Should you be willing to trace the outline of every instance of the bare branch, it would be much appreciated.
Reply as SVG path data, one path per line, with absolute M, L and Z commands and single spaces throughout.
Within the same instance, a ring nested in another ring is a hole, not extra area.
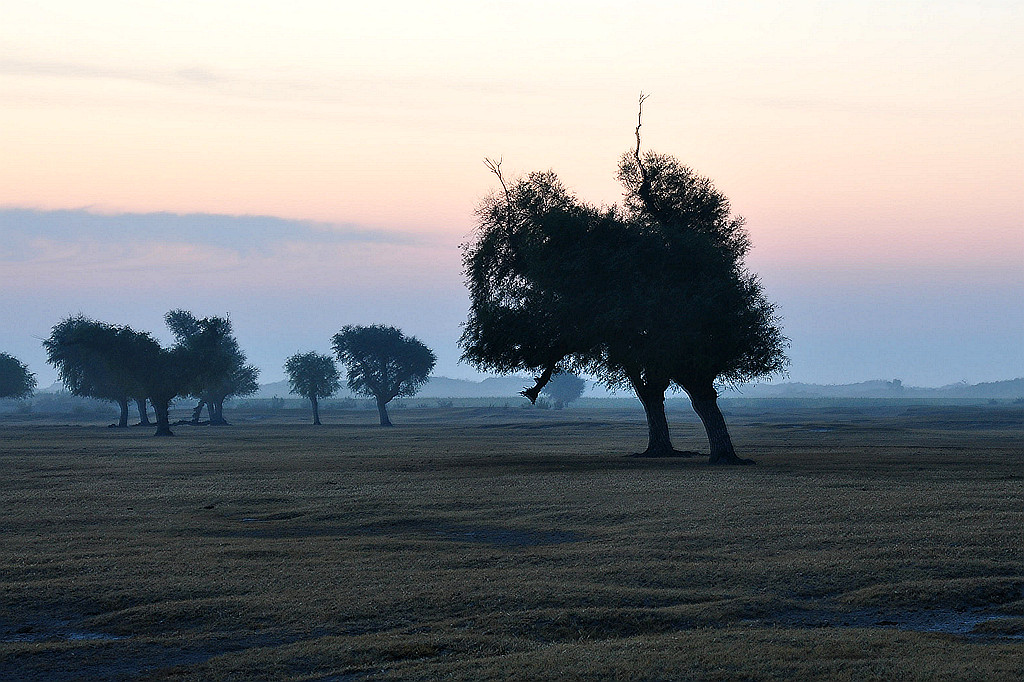
M 495 160 L 485 157 L 484 162 L 485 166 L 497 177 L 504 191 L 506 199 L 506 221 L 509 232 L 511 235 L 513 224 L 513 218 L 512 220 L 513 208 L 511 194 L 501 171 L 502 159 Z
M 651 207 L 651 182 L 647 170 L 643 164 L 640 154 L 641 144 L 640 130 L 642 123 L 642 105 L 649 96 L 641 92 L 638 103 L 638 121 L 635 129 L 636 143 L 636 147 L 634 151 L 634 157 L 640 173 L 642 181 L 637 193 L 643 202 Z
M 635 129 L 636 143 L 636 148 L 634 154 L 637 163 L 640 164 L 640 153 L 641 141 L 640 130 L 642 123 L 642 106 L 644 102 L 649 96 L 641 92 L 639 97 L 638 108 L 638 122 Z

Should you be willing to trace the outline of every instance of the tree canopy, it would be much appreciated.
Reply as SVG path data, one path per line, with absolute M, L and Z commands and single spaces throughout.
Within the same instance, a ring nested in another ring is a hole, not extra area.
M 128 357 L 131 353 L 134 332 L 129 328 L 115 326 L 80 315 L 66 317 L 52 328 L 50 336 L 41 343 L 47 354 L 47 361 L 57 369 L 60 380 L 71 394 L 115 402 L 120 408 L 119 427 L 128 426 L 128 403 L 133 399 L 145 401 L 146 397 L 139 375 L 130 369 Z
M 682 455 L 672 448 L 664 411 L 664 394 L 672 385 L 685 390 L 707 430 L 713 463 L 739 463 L 717 404 L 716 383 L 742 382 L 783 370 L 787 342 L 779 328 L 773 305 L 766 299 L 759 281 L 743 264 L 750 244 L 741 218 L 733 216 L 728 200 L 711 182 L 669 156 L 639 152 L 639 125 L 636 150 L 623 156 L 618 175 L 625 192 L 622 206 L 598 207 L 584 203 L 571 194 L 553 172 L 537 172 L 507 183 L 497 162 L 489 164 L 503 186 L 479 204 L 477 238 L 462 248 L 472 307 L 461 340 L 464 359 L 485 370 L 506 373 L 525 370 L 539 373 L 535 386 L 523 392 L 532 400 L 559 370 L 585 371 L 612 387 L 631 386 L 647 412 L 649 432 L 648 456 Z
M 300 395 L 310 400 L 313 412 L 313 423 L 320 426 L 319 400 L 333 395 L 341 388 L 340 374 L 332 357 L 312 352 L 292 354 L 285 362 L 284 368 L 289 377 L 290 392 Z
M 31 395 L 36 386 L 36 380 L 34 374 L 28 370 L 27 366 L 10 354 L 0 352 L 0 398 L 12 398 L 21 399 Z
M 382 325 L 360 326 L 348 325 L 333 336 L 333 347 L 339 359 L 347 368 L 348 387 L 355 393 L 371 396 L 376 399 L 381 426 L 392 426 L 385 406 L 395 397 L 414 395 L 425 382 L 436 363 L 436 356 L 428 347 L 414 337 L 406 337 L 398 328 Z

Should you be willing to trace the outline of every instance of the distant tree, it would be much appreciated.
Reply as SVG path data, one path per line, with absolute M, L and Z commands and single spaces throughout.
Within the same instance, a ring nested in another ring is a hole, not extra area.
M 0 352 L 0 398 L 13 398 L 20 399 L 30 396 L 37 384 L 34 374 L 29 371 L 27 366 L 10 354 Z
M 551 379 L 540 391 L 546 395 L 552 400 L 555 409 L 562 409 L 569 404 L 580 398 L 586 389 L 586 381 L 575 373 L 566 371 L 562 371 L 555 375 Z
M 174 399 L 193 394 L 196 387 L 222 370 L 224 359 L 220 352 L 224 342 L 224 326 L 219 324 L 203 322 L 198 333 L 191 336 L 187 343 L 179 343 L 169 348 L 163 347 L 147 333 L 135 332 L 127 328 L 128 335 L 122 346 L 122 357 L 130 372 L 137 377 L 156 414 L 157 425 L 156 436 L 173 436 L 169 420 L 169 408 Z
M 415 337 L 406 337 L 398 328 L 381 325 L 365 326 L 346 326 L 333 337 L 333 347 L 340 361 L 347 366 L 348 386 L 354 393 L 375 397 L 381 426 L 392 426 L 385 406 L 396 397 L 414 395 L 426 381 L 436 362 L 436 355 Z
M 506 184 L 498 163 L 490 163 L 503 188 L 483 201 L 478 209 L 479 228 L 476 240 L 463 248 L 472 308 L 462 336 L 463 358 L 485 369 L 506 373 L 525 370 L 539 373 L 534 387 L 523 391 L 532 401 L 559 370 L 570 369 L 597 376 L 609 386 L 631 386 L 645 409 L 649 439 L 645 457 L 678 454 L 672 447 L 664 405 L 666 390 L 673 385 L 683 388 L 706 429 L 712 464 L 748 463 L 737 456 L 717 401 L 716 383 L 738 383 L 784 370 L 786 341 L 778 327 L 773 305 L 765 298 L 760 282 L 742 263 L 750 245 L 741 218 L 732 216 L 728 200 L 710 182 L 669 156 L 640 152 L 639 123 L 636 149 L 622 157 L 618 176 L 626 191 L 623 207 L 594 207 L 578 201 L 551 171 Z
M 246 364 L 246 357 L 233 334 L 231 322 L 227 317 L 216 317 L 196 318 L 191 312 L 179 309 L 170 311 L 165 315 L 165 321 L 180 347 L 196 351 L 197 340 L 205 334 L 209 346 L 202 351 L 206 354 L 201 364 L 206 368 L 197 376 L 195 385 L 191 387 L 190 394 L 200 401 L 193 413 L 193 422 L 198 422 L 203 408 L 207 408 L 210 425 L 228 425 L 223 415 L 223 403 L 228 397 L 251 395 L 258 390 L 258 368 Z
M 80 317 L 65 320 L 54 328 L 55 332 L 44 344 L 64 382 L 73 393 L 97 397 L 112 385 L 128 395 L 150 400 L 156 415 L 156 436 L 172 436 L 169 420 L 169 406 L 176 397 L 188 395 L 202 378 L 215 372 L 217 368 L 216 348 L 222 341 L 222 332 L 214 325 L 206 325 L 186 344 L 178 344 L 171 348 L 164 348 L 148 333 L 136 331 L 129 327 L 106 324 Z M 127 398 L 122 403 L 122 419 L 127 411 Z
M 310 400 L 313 413 L 313 424 L 321 425 L 318 400 L 332 396 L 341 388 L 340 374 L 332 357 L 314 352 L 307 352 L 294 354 L 286 360 L 284 367 L 289 376 L 290 392 L 300 395 Z
M 47 361 L 57 369 L 59 378 L 69 392 L 75 395 L 118 403 L 120 411 L 118 426 L 128 427 L 129 402 L 134 399 L 139 406 L 141 423 L 148 423 L 145 410 L 146 397 L 137 376 L 131 373 L 123 362 L 110 354 L 125 342 L 124 329 L 88 318 L 82 315 L 67 317 L 52 328 L 50 336 L 42 344 L 47 354 Z

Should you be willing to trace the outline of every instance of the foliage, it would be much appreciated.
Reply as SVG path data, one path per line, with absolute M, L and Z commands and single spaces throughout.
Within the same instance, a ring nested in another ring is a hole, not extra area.
M 27 366 L 12 355 L 0 352 L 0 398 L 24 398 L 30 396 L 36 386 L 36 381 L 34 373 L 30 372 Z
M 137 396 L 142 397 L 142 388 L 136 376 L 128 370 L 126 362 L 133 332 L 128 327 L 119 327 L 78 315 L 65 318 L 52 328 L 50 336 L 42 344 L 47 354 L 47 361 L 57 369 L 59 378 L 67 389 L 75 395 L 119 402 Z
M 310 400 L 313 411 L 314 424 L 320 424 L 318 399 L 329 397 L 335 394 L 340 388 L 340 374 L 332 357 L 314 352 L 307 352 L 294 354 L 286 360 L 284 367 L 289 376 L 289 382 L 292 392 L 300 395 Z
M 465 359 L 484 369 L 506 373 L 519 370 L 542 371 L 557 363 L 594 373 L 611 387 L 629 385 L 633 374 L 652 372 L 682 381 L 692 377 L 738 383 L 776 372 L 784 368 L 784 340 L 776 327 L 773 306 L 765 300 L 758 279 L 744 269 L 741 259 L 749 246 L 740 219 L 729 217 L 729 203 L 711 184 L 671 158 L 652 154 L 646 160 L 657 180 L 656 190 L 668 194 L 658 212 L 669 216 L 665 221 L 645 210 L 637 195 L 636 168 L 625 159 L 619 174 L 627 191 L 625 208 L 596 208 L 579 202 L 552 172 L 533 173 L 511 185 L 507 194 L 489 195 L 478 209 L 479 227 L 476 241 L 463 247 L 472 308 L 462 338 Z
M 426 381 L 436 362 L 436 356 L 428 347 L 414 337 L 406 337 L 398 328 L 382 325 L 360 326 L 347 325 L 333 337 L 333 347 L 340 361 L 347 366 L 348 387 L 355 393 L 372 396 L 376 399 L 382 425 L 390 425 L 385 408 L 386 404 L 396 397 L 414 395 Z
M 74 394 L 118 401 L 121 406 L 121 426 L 126 424 L 128 397 L 149 399 L 157 415 L 157 435 L 172 435 L 169 426 L 168 413 L 170 402 L 176 397 L 189 394 L 203 379 L 215 374 L 221 366 L 216 351 L 223 342 L 223 327 L 215 324 L 200 325 L 187 344 L 179 344 L 171 348 L 164 348 L 148 333 L 136 331 L 127 326 L 118 326 L 96 321 L 80 315 L 62 320 L 43 343 L 48 355 L 48 361 L 55 366 L 68 389 Z
M 119 426 L 128 426 L 128 402 L 132 399 L 145 400 L 147 396 L 143 380 L 146 367 L 135 367 L 135 356 L 142 342 L 139 333 L 130 328 L 112 325 L 78 315 L 67 317 L 52 328 L 50 337 L 43 341 L 49 363 L 55 367 L 63 384 L 74 395 L 116 402 L 120 408 Z
M 307 398 L 326 398 L 334 395 L 341 387 L 340 374 L 332 357 L 314 352 L 307 352 L 294 354 L 286 360 L 284 367 L 289 376 L 289 384 L 291 388 L 291 392 Z

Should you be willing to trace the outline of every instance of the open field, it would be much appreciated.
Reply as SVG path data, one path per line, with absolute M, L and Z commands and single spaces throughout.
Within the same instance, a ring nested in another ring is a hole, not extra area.
M 501 679 L 511 677 L 587 679 L 722 679 L 788 677 L 804 679 L 1003 679 L 1024 677 L 1024 408 L 882 406 L 838 409 L 736 410 L 729 416 L 738 449 L 759 466 L 714 470 L 698 460 L 639 460 L 622 455 L 644 448 L 646 432 L 639 410 L 422 409 L 393 412 L 396 429 L 379 430 L 370 411 L 349 412 L 318 429 L 301 422 L 270 424 L 253 414 L 234 414 L 234 427 L 177 427 L 177 439 L 152 439 L 149 431 L 0 420 L 0 530 L 0 679 Z M 677 448 L 707 450 L 698 423 L 684 411 L 670 413 Z

